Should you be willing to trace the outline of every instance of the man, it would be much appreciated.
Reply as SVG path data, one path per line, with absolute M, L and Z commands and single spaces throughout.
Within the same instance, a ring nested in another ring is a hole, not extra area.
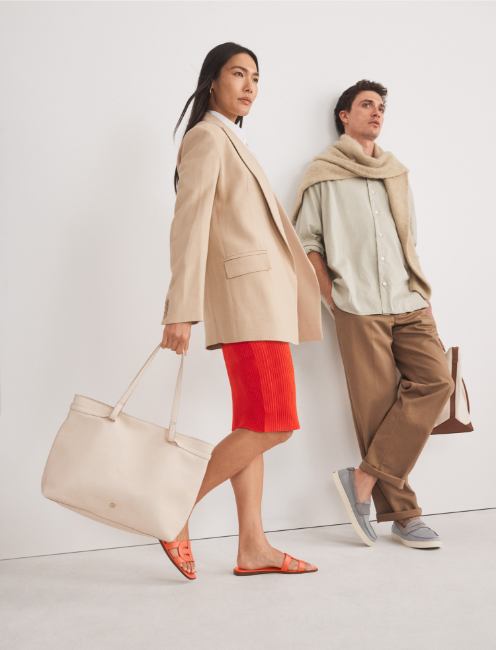
M 317 274 L 323 299 L 334 315 L 358 442 L 363 460 L 358 469 L 348 468 L 334 472 L 334 479 L 356 532 L 367 545 L 373 545 L 377 537 L 369 521 L 370 499 L 374 499 L 378 522 L 392 521 L 392 536 L 409 548 L 433 548 L 442 546 L 440 537 L 422 522 L 416 496 L 407 479 L 454 387 L 438 336 L 429 301 L 431 289 L 422 272 L 416 252 L 416 222 L 412 195 L 408 182 L 408 170 L 389 152 L 383 152 L 375 143 L 383 127 L 387 89 L 378 83 L 362 80 L 343 93 L 335 107 L 335 122 L 341 139 L 315 159 L 303 178 L 295 209 L 296 230 Z M 398 395 L 396 366 L 401 374 L 401 391 Z

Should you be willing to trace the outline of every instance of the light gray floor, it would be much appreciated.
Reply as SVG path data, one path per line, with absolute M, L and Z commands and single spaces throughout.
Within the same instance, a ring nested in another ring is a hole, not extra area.
M 0 563 L 2 603 L 0 647 L 10 650 L 40 650 L 217 649 L 317 649 L 412 650 L 492 650 L 496 648 L 496 577 L 495 566 L 496 510 L 425 517 L 425 521 L 443 536 L 444 549 L 425 551 L 408 549 L 391 539 L 389 524 L 375 525 L 380 539 L 373 548 L 364 547 L 349 525 L 273 533 L 269 535 L 272 545 L 319 566 L 319 572 L 311 575 L 234 577 L 237 538 L 202 540 L 192 544 L 200 577 L 194 582 L 184 580 L 157 545 L 6 561 Z

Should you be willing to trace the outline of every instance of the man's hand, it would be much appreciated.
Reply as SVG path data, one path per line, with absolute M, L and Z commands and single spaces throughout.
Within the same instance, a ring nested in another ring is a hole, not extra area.
M 325 293 L 321 288 L 321 293 L 329 306 L 332 312 L 334 312 L 334 303 L 332 297 L 332 283 L 330 289 L 325 291 Z
M 329 275 L 327 266 L 321 255 L 317 251 L 312 251 L 307 255 L 314 268 L 316 273 L 321 293 L 332 311 L 334 311 L 334 303 L 332 297 L 332 281 Z
M 187 356 L 187 351 L 189 347 L 189 343 L 191 335 L 191 322 L 187 322 L 183 323 L 177 323 L 165 325 L 161 347 L 170 349 L 179 355 L 183 353 Z

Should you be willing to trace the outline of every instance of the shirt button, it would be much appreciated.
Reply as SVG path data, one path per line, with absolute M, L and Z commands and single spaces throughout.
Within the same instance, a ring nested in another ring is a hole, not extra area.
M 382 286 L 387 286 L 387 283 L 385 282 L 381 283 L 384 285 Z
M 374 194 L 374 190 L 371 190 L 371 194 Z
M 382 233 L 379 233 L 379 236 L 382 237 L 383 236 Z
M 378 211 L 375 211 L 375 214 L 378 215 L 379 214 Z
M 380 260 L 385 261 L 385 258 L 383 257 L 380 258 L 382 259 Z

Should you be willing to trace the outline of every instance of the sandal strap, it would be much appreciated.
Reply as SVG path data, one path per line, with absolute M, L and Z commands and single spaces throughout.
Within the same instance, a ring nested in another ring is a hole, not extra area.
M 281 568 L 281 572 L 299 573 L 305 571 L 305 562 L 292 557 L 289 554 L 285 553 L 285 558 Z M 294 570 L 289 570 L 289 566 L 292 560 L 298 561 L 298 568 Z
M 190 540 L 184 540 L 186 541 L 174 542 L 166 543 L 162 542 L 164 546 L 165 550 L 169 551 L 173 549 L 178 549 L 178 557 L 175 557 L 169 554 L 174 563 L 178 565 L 187 562 L 194 562 L 194 558 L 191 549 Z
M 299 563 L 297 569 L 291 570 L 288 568 L 287 572 L 292 573 L 300 573 L 305 571 L 305 562 L 292 557 L 291 556 L 291 560 L 294 560 Z
M 294 559 L 289 554 L 285 553 L 285 558 L 283 563 L 281 567 L 281 572 L 288 572 L 288 568 L 292 559 Z
M 194 562 L 194 560 L 191 548 L 190 542 L 191 541 L 188 540 L 180 542 L 178 550 L 179 555 L 183 562 Z

